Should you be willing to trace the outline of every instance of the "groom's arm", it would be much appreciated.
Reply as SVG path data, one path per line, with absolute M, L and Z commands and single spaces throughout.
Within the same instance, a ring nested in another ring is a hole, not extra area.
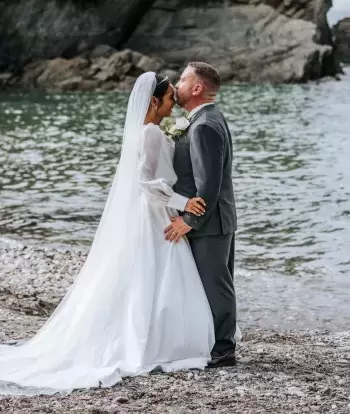
M 224 146 L 224 137 L 209 125 L 201 124 L 194 129 L 190 145 L 190 154 L 194 178 L 197 191 L 196 196 L 203 198 L 206 203 L 206 211 L 204 215 L 199 217 L 186 213 L 183 216 L 185 223 L 195 230 L 199 230 L 201 226 L 205 223 L 210 216 L 217 202 L 222 182 Z

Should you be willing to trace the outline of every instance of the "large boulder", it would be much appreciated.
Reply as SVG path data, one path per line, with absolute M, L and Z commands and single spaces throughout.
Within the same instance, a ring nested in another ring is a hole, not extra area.
M 70 59 L 58 58 L 41 60 L 32 62 L 25 66 L 21 72 L 16 75 L 5 74 L 0 80 L 0 88 L 9 85 L 27 89 L 36 88 L 45 91 L 94 91 L 99 90 L 106 91 L 114 90 L 129 91 L 135 81 L 135 78 L 146 71 L 153 69 L 163 72 L 167 71 L 164 61 L 158 58 L 151 58 L 130 50 L 125 50 L 121 51 L 116 51 L 108 57 L 94 57 L 96 53 L 86 56 L 80 56 Z
M 350 63 L 350 17 L 344 19 L 340 21 L 333 27 L 333 31 L 336 47 L 336 51 L 338 56 L 341 61 L 346 63 Z
M 166 61 L 170 67 L 179 71 L 187 61 L 202 60 L 217 66 L 225 80 L 249 82 L 303 82 L 329 75 L 335 75 L 339 70 L 334 53 L 330 30 L 327 23 L 326 15 L 331 5 L 331 0 L 218 0 L 214 1 L 200 0 L 157 0 L 142 20 L 134 34 L 127 43 L 127 46 L 148 55 L 155 53 Z

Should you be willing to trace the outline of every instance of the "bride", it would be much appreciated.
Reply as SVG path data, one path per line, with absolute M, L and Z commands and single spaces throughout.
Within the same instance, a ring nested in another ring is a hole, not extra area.
M 126 118 L 121 158 L 100 223 L 87 259 L 80 273 L 59 306 L 37 334 L 30 340 L 18 346 L 0 346 L 0 394 L 37 394 L 70 393 L 73 389 L 112 386 L 124 377 L 144 374 L 157 368 L 166 372 L 191 368 L 203 369 L 211 357 L 210 353 L 215 342 L 212 315 L 187 239 L 183 238 L 177 243 L 170 243 L 164 239 L 164 230 L 178 210 L 200 215 L 205 211 L 204 201 L 198 198 L 188 199 L 174 192 L 172 188 L 177 179 L 173 166 L 174 142 L 162 133 L 158 125 L 164 117 L 169 116 L 174 104 L 174 89 L 167 79 L 148 72 L 139 77 L 130 96 Z

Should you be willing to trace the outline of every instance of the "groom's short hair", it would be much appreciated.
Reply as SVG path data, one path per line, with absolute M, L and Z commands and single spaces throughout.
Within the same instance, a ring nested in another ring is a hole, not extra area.
M 196 75 L 202 79 L 208 86 L 212 88 L 216 91 L 220 89 L 221 84 L 221 80 L 220 75 L 217 69 L 216 69 L 212 66 L 204 62 L 190 62 L 188 65 L 189 67 L 194 68 Z

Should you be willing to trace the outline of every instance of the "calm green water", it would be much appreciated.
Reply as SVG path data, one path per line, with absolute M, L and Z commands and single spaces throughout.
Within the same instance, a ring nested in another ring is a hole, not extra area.
M 236 282 L 241 324 L 256 324 L 262 326 L 306 327 L 348 330 L 350 325 L 350 266 L 350 71 L 341 82 L 332 81 L 302 86 L 229 86 L 222 91 L 218 104 L 229 120 L 234 139 L 234 180 L 239 216 L 239 229 L 237 236 Z M 10 239 L 26 243 L 76 249 L 88 249 L 96 229 L 118 160 L 127 96 L 120 94 L 74 94 L 70 95 L 2 94 L 0 98 L 0 236 L 4 242 Z

